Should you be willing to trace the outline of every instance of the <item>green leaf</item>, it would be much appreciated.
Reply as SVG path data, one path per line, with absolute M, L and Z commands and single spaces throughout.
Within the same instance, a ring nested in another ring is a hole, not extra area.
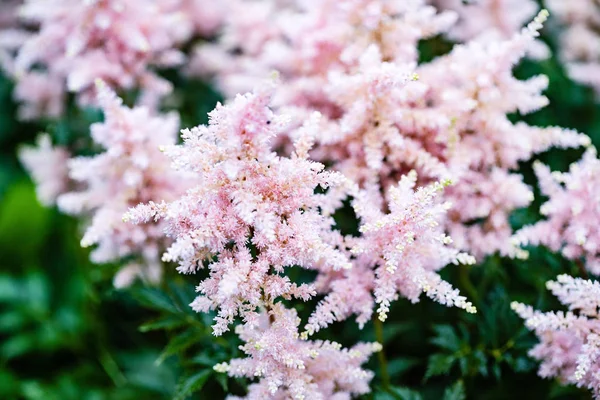
M 447 374 L 456 360 L 456 358 L 454 355 L 442 354 L 435 354 L 429 357 L 427 368 L 425 376 L 425 381 L 431 377 L 439 375 Z
M 401 375 L 412 368 L 419 364 L 420 362 L 419 358 L 400 357 L 395 359 L 388 362 L 388 372 L 391 377 L 396 377 Z
M 444 393 L 443 400 L 463 400 L 466 398 L 466 394 L 463 382 L 460 380 L 454 384 L 446 389 Z
M 198 341 L 197 333 L 192 330 L 188 330 L 175 336 L 168 344 L 163 351 L 157 360 L 157 364 L 161 363 L 167 358 L 172 355 L 182 352 L 194 344 Z
M 139 329 L 142 332 L 146 332 L 156 330 L 165 330 L 177 328 L 186 325 L 185 320 L 174 316 L 169 316 L 157 319 L 153 321 L 148 322 L 140 326 Z
M 418 392 L 414 390 L 408 388 L 402 387 L 391 387 L 390 390 L 395 397 L 401 400 L 421 400 L 422 398 L 421 394 Z
M 455 352 L 459 350 L 461 346 L 461 341 L 453 327 L 449 325 L 435 325 L 433 328 L 436 333 L 435 337 L 431 341 L 431 343 L 436 345 L 441 348 Z
M 143 305 L 152 309 L 165 311 L 173 314 L 178 313 L 178 309 L 167 294 L 155 288 L 143 287 L 136 290 L 132 290 L 133 296 Z
M 374 396 L 374 400 L 422 400 L 422 397 L 420 393 L 411 389 L 404 387 L 390 387 L 387 391 L 381 388 L 376 391 Z
M 175 389 L 175 394 L 172 400 L 183 400 L 193 393 L 200 391 L 210 376 L 213 370 L 205 370 L 186 378 L 182 379 Z
M 386 324 L 384 331 L 384 338 L 383 340 L 384 344 L 387 343 L 395 337 L 405 332 L 410 331 L 414 327 L 414 323 L 403 322 L 401 323 L 396 323 Z
M 217 374 L 215 377 L 216 381 L 217 381 L 224 391 L 224 392 L 228 392 L 228 376 L 225 374 Z

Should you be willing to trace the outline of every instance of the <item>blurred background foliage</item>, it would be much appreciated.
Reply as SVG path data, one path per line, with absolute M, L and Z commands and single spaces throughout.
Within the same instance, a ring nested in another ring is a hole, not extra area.
M 17 147 L 32 142 L 40 131 L 50 132 L 55 143 L 69 145 L 82 155 L 90 152 L 88 130 L 90 123 L 102 119 L 99 111 L 78 109 L 71 104 L 64 119 L 33 124 L 16 122 L 11 83 L 0 75 L 0 399 L 55 400 L 154 399 L 221 399 L 226 393 L 243 394 L 246 382 L 215 373 L 211 366 L 239 355 L 235 335 L 211 336 L 211 316 L 196 314 L 188 306 L 194 295 L 194 285 L 200 277 L 181 277 L 171 269 L 162 287 L 144 287 L 141 283 L 121 292 L 111 287 L 116 265 L 91 265 L 87 251 L 78 246 L 82 230 L 75 220 L 38 205 L 33 186 L 16 159 Z M 410 399 L 590 399 L 589 393 L 536 377 L 537 366 L 526 354 L 535 341 L 509 307 L 513 299 L 544 309 L 561 309 L 545 288 L 545 282 L 564 272 L 580 277 L 577 267 L 560 256 L 534 247 L 527 262 L 514 262 L 494 255 L 478 267 L 447 267 L 443 276 L 466 293 L 479 309 L 475 316 L 425 300 L 415 305 L 403 299 L 395 303 L 381 333 L 371 323 L 360 331 L 352 320 L 337 324 L 315 336 L 351 345 L 360 340 L 381 340 L 385 351 L 367 366 L 376 372 L 373 393 L 364 398 L 377 400 Z M 541 61 L 523 61 L 514 72 L 522 79 L 541 73 L 550 77 L 549 106 L 529 116 L 510 116 L 539 126 L 560 125 L 589 134 L 596 146 L 600 145 L 600 105 L 592 90 L 569 81 L 556 57 Z M 173 71 L 163 72 L 178 88 L 165 107 L 180 111 L 183 128 L 203 123 L 220 96 L 206 83 L 186 80 Z M 581 155 L 581 151 L 550 151 L 538 157 L 555 169 L 564 170 Z M 448 51 L 451 46 L 439 37 L 421 44 L 422 62 Z M 540 197 L 530 208 L 518 211 L 512 216 L 515 228 L 539 219 Z M 350 233 L 356 228 L 348 206 L 335 214 L 339 228 Z M 529 162 L 520 166 L 527 183 L 536 186 Z M 555 33 L 551 23 L 543 39 L 554 49 Z M 305 319 L 317 300 L 296 307 Z M 308 272 L 292 268 L 293 280 L 310 279 Z

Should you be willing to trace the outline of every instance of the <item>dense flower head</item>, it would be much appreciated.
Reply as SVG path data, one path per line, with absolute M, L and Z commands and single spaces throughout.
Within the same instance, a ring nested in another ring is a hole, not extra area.
M 540 341 L 530 352 L 531 356 L 541 362 L 539 373 L 541 377 L 557 377 L 562 381 L 591 389 L 596 399 L 600 397 L 600 371 L 598 367 L 600 363 L 600 320 L 598 319 L 600 302 L 600 283 L 596 281 L 586 280 L 565 275 L 559 275 L 556 281 L 549 281 L 546 287 L 570 310 L 566 312 L 539 312 L 524 304 L 513 302 L 512 307 L 525 321 L 526 327 L 534 332 Z
M 52 145 L 51 139 L 48 134 L 42 134 L 37 138 L 37 142 L 35 146 L 27 146 L 22 148 L 19 153 L 20 160 L 31 176 L 36 185 L 36 191 L 38 200 L 44 205 L 51 206 L 55 204 L 57 197 L 66 192 L 69 186 L 68 171 L 67 165 L 70 155 L 66 148 Z
M 278 0 L 250 1 L 246 0 L 235 0 L 223 25 L 223 34 L 217 43 L 200 46 L 190 69 L 193 73 L 216 75 L 217 84 L 226 94 L 231 95 L 249 90 L 257 78 L 262 79 L 272 70 L 278 70 L 284 80 L 274 103 L 286 105 L 310 105 L 314 108 L 323 107 L 322 111 L 327 109 L 322 89 L 328 74 L 333 71 L 347 71 L 356 66 L 366 50 L 373 45 L 379 47 L 383 60 L 389 62 L 398 60 L 403 64 L 418 61 L 417 44 L 419 40 L 434 36 L 451 25 L 455 19 L 454 13 L 438 13 L 423 0 L 395 0 L 391 1 L 369 0 L 282 1 Z
M 219 308 L 214 334 L 221 334 L 237 313 L 247 319 L 253 317 L 255 309 L 266 299 L 274 299 L 281 296 L 307 299 L 315 293 L 311 285 L 296 285 L 283 275 L 284 267 L 296 265 L 311 269 L 336 270 L 351 267 L 348 258 L 335 247 L 339 234 L 331 230 L 334 221 L 329 215 L 319 213 L 319 208 L 336 209 L 327 206 L 328 195 L 314 192 L 319 187 L 326 189 L 344 184 L 345 179 L 337 173 L 323 171 L 323 165 L 305 158 L 311 140 L 297 140 L 297 152 L 290 157 L 279 157 L 269 149 L 269 141 L 285 127 L 287 118 L 273 113 L 268 107 L 272 90 L 268 85 L 253 93 L 239 96 L 225 106 L 219 104 L 210 115 L 209 125 L 183 131 L 183 145 L 169 146 L 163 151 L 171 157 L 176 168 L 195 174 L 199 183 L 180 198 L 170 203 L 151 203 L 132 209 L 126 217 L 136 222 L 162 218 L 167 226 L 167 234 L 175 240 L 163 256 L 163 260 L 179 262 L 179 272 L 192 273 L 203 267 L 207 258 L 216 257 L 207 263 L 211 275 L 198 286 L 199 296 L 192 305 L 198 311 L 207 311 L 211 308 Z
M 295 310 L 284 308 L 281 303 L 275 303 L 269 310 L 262 313 L 254 324 L 247 323 L 236 328 L 236 332 L 244 343 L 240 348 L 248 358 L 230 360 L 230 362 L 216 365 L 215 370 L 228 373 L 231 377 L 245 377 L 259 380 L 250 385 L 248 395 L 244 398 L 250 400 L 258 400 L 267 398 L 304 400 L 313 399 L 348 399 L 352 396 L 368 393 L 370 389 L 368 385 L 373 376 L 373 372 L 361 369 L 361 364 L 365 363 L 371 354 L 382 349 L 380 343 L 360 343 L 349 349 L 344 349 L 339 343 L 326 341 L 312 341 L 300 339 L 297 329 L 300 321 Z M 239 399 L 230 395 L 229 399 Z
M 26 24 L 37 27 L 22 42 L 12 41 L 15 57 L 13 61 L 3 63 L 17 80 L 15 97 L 22 105 L 20 116 L 27 119 L 43 116 L 57 116 L 62 113 L 66 91 L 76 93 L 81 103 L 86 104 L 95 101 L 94 80 L 100 78 L 117 90 L 142 88 L 143 102 L 152 103 L 171 90 L 171 84 L 154 73 L 149 67 L 174 66 L 180 64 L 184 58 L 176 46 L 187 39 L 192 32 L 192 25 L 181 7 L 180 0 L 92 0 L 88 1 L 72 0 L 27 0 L 19 10 L 19 15 Z
M 591 147 L 586 152 L 581 160 L 571 165 L 569 171 L 564 173 L 553 172 L 546 166 L 539 162 L 534 163 L 534 169 L 538 178 L 542 193 L 548 197 L 548 201 L 541 206 L 541 212 L 545 219 L 534 224 L 523 228 L 515 234 L 512 242 L 516 245 L 544 245 L 555 251 L 562 251 L 563 255 L 569 259 L 578 260 L 584 259 L 586 267 L 594 274 L 600 274 L 600 227 L 598 223 L 600 216 L 600 163 L 595 148 Z
M 456 24 L 449 32 L 449 37 L 460 42 L 467 41 L 485 33 L 488 33 L 493 30 L 502 35 L 503 37 L 508 38 L 518 31 L 535 16 L 539 9 L 537 3 L 533 0 L 466 0 L 432 0 L 431 3 L 443 10 L 450 10 L 455 11 L 458 15 L 458 20 Z
M 185 190 L 187 177 L 170 169 L 169 159 L 159 151 L 159 146 L 176 143 L 179 121 L 175 114 L 164 115 L 154 115 L 145 107 L 127 108 L 104 82 L 98 80 L 98 101 L 105 115 L 105 121 L 91 126 L 91 134 L 93 141 L 105 150 L 92 157 L 74 157 L 68 163 L 69 177 L 78 184 L 76 190 L 58 196 L 58 207 L 66 213 L 85 216 L 90 219 L 90 223 L 81 242 L 83 246 L 97 245 L 91 255 L 93 261 L 99 263 L 116 261 L 129 256 L 141 256 L 140 264 L 131 264 L 114 279 L 118 287 L 128 283 L 138 274 L 147 273 L 149 281 L 156 281 L 160 276 L 161 269 L 159 262 L 161 250 L 164 246 L 162 227 L 153 223 L 136 226 L 122 222 L 123 215 L 130 207 L 152 200 L 169 200 L 175 198 Z
M 575 147 L 589 143 L 588 137 L 560 128 L 540 128 L 509 121 L 507 114 L 533 112 L 547 104 L 547 98 L 541 94 L 549 81 L 542 75 L 522 82 L 513 76 L 512 68 L 534 45 L 548 13 L 544 10 L 526 27 L 505 37 L 490 32 L 464 45 L 457 45 L 451 53 L 417 67 L 415 54 L 404 50 L 415 45 L 416 41 L 446 30 L 454 20 L 452 12 L 438 14 L 422 1 L 398 2 L 368 1 L 367 13 L 353 14 L 360 1 L 348 1 L 320 7 L 335 16 L 334 20 L 325 16 L 318 18 L 319 25 L 304 33 L 283 31 L 271 17 L 312 21 L 317 6 L 303 11 L 292 3 L 260 2 L 252 3 L 266 12 L 254 24 L 270 23 L 254 49 L 245 50 L 239 29 L 250 29 L 236 18 L 226 22 L 222 41 L 208 48 L 212 53 L 220 48 L 228 57 L 203 55 L 205 60 L 221 60 L 236 71 L 219 64 L 217 79 L 227 93 L 230 83 L 251 82 L 257 71 L 273 68 L 281 71 L 282 83 L 276 94 L 274 104 L 292 115 L 292 127 L 298 125 L 316 110 L 322 113 L 313 158 L 328 163 L 360 186 L 379 185 L 384 192 L 412 168 L 417 171 L 422 185 L 452 177 L 458 183 L 445 194 L 453 204 L 446 225 L 460 247 L 471 252 L 479 259 L 494 252 L 509 254 L 511 230 L 508 217 L 515 209 L 529 205 L 533 193 L 511 169 L 517 169 L 519 163 L 551 147 Z M 330 56 L 334 48 L 339 55 L 302 69 L 304 60 L 293 60 L 305 54 L 318 55 L 320 49 L 327 49 Z M 305 46 L 314 44 L 308 39 L 322 30 L 344 33 L 324 36 L 333 42 L 305 53 Z M 261 57 L 268 51 L 279 52 L 282 46 L 296 50 L 286 58 Z M 399 41 L 393 41 L 388 32 L 413 32 Z M 270 62 L 281 59 L 290 60 L 290 67 Z M 496 189 L 510 186 L 516 188 L 498 195 Z M 425 14 L 429 16 L 428 25 L 423 20 Z M 340 12 L 334 13 L 327 7 L 333 7 Z M 349 24 L 361 19 L 363 24 Z M 421 29 L 411 29 L 416 22 Z
M 565 30 L 560 36 L 560 56 L 566 64 L 568 72 L 571 78 L 582 83 L 590 85 L 600 93 L 600 36 L 599 32 L 600 22 L 600 4 L 593 0 L 547 0 L 547 6 Z
M 553 147 L 565 148 L 586 145 L 590 142 L 587 136 L 557 127 L 542 128 L 530 126 L 522 122 L 512 123 L 506 114 L 514 113 L 527 114 L 547 105 L 547 99 L 541 93 L 548 83 L 546 76 L 537 76 L 525 81 L 517 80 L 512 73 L 512 68 L 532 45 L 548 13 L 543 10 L 527 27 L 509 39 L 501 39 L 485 36 L 463 45 L 456 45 L 452 52 L 418 68 L 417 72 L 423 84 L 429 86 L 421 103 L 446 117 L 437 119 L 442 124 L 414 134 L 419 135 L 421 148 L 428 149 L 436 159 L 443 160 L 457 184 L 448 191 L 448 200 L 453 203 L 448 227 L 453 237 L 462 247 L 470 250 L 478 258 L 497 251 L 507 255 L 511 248 L 509 240 L 511 233 L 508 217 L 515 208 L 527 206 L 533 197 L 531 191 L 512 170 L 518 168 L 518 162 L 530 159 L 535 154 Z M 511 186 L 511 191 L 502 190 Z M 431 143 L 438 143 L 437 149 Z
M 359 237 L 346 238 L 351 253 L 354 257 L 352 269 L 341 272 L 342 276 L 331 277 L 318 285 L 328 287 L 329 292 L 310 318 L 305 328 L 309 335 L 337 320 L 342 320 L 353 314 L 358 314 L 357 321 L 362 327 L 371 315 L 376 303 L 379 319 L 385 321 L 391 302 L 402 296 L 416 303 L 422 293 L 442 304 L 462 308 L 475 313 L 475 307 L 438 275 L 437 271 L 449 264 L 474 264 L 475 258 L 451 246 L 452 239 L 445 235 L 441 223 L 449 206 L 439 200 L 444 184 L 436 183 L 416 189 L 417 174 L 412 170 L 408 175 L 402 177 L 398 184 L 390 188 L 387 197 L 389 201 L 387 214 L 372 206 L 380 201 L 377 192 L 360 191 L 353 202 L 353 207 L 361 222 Z

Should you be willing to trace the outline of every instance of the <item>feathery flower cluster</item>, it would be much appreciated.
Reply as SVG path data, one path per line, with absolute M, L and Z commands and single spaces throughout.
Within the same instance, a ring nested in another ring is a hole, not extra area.
M 217 364 L 214 369 L 220 372 L 227 372 L 229 376 L 238 377 L 258 378 L 260 382 L 250 385 L 246 400 L 281 399 L 309 400 L 347 399 L 354 395 L 366 394 L 370 391 L 368 384 L 374 374 L 361 368 L 361 364 L 365 363 L 371 354 L 381 350 L 381 345 L 377 343 L 360 343 L 349 349 L 343 349 L 341 345 L 335 342 L 300 340 L 297 329 L 300 322 L 295 310 L 290 310 L 277 303 L 267 312 L 262 313 L 255 324 L 238 325 L 236 332 L 245 343 L 240 349 L 249 357 L 242 359 L 233 359 L 229 363 Z M 240 398 L 230 396 L 231 400 Z
M 93 80 L 102 79 L 115 89 L 123 90 L 137 88 L 142 88 L 143 103 L 154 103 L 163 95 L 171 91 L 171 84 L 150 70 L 150 66 L 157 67 L 169 67 L 181 64 L 185 56 L 175 47 L 189 38 L 192 32 L 192 24 L 185 15 L 179 0 L 92 0 L 88 1 L 72 0 L 28 0 L 19 8 L 19 15 L 26 24 L 37 26 L 34 32 L 21 32 L 20 40 L 14 38 L 17 32 L 8 32 L 13 39 L 4 44 L 5 54 L 7 49 L 16 55 L 9 61 L 4 57 L 4 69 L 18 81 L 14 96 L 21 104 L 20 115 L 24 120 L 46 116 L 56 117 L 62 113 L 66 91 L 76 93 L 81 104 L 88 104 L 95 99 Z
M 43 134 L 38 137 L 36 146 L 27 146 L 22 148 L 19 152 L 19 159 L 30 174 L 36 186 L 37 197 L 41 204 L 48 206 L 53 206 L 56 202 L 57 197 L 67 191 L 69 186 L 68 169 L 67 165 L 70 155 L 66 148 L 52 145 L 50 136 L 47 134 Z
M 358 192 L 352 206 L 361 221 L 361 236 L 346 238 L 351 253 L 354 257 L 352 269 L 343 272 L 343 277 L 323 275 L 318 286 L 322 292 L 330 293 L 321 301 L 305 327 L 307 334 L 311 334 L 335 321 L 343 320 L 352 314 L 358 314 L 357 321 L 361 327 L 371 316 L 375 302 L 378 306 L 378 318 L 383 321 L 387 318 L 391 301 L 398 299 L 399 294 L 413 302 L 417 302 L 422 293 L 442 304 L 462 308 L 474 313 L 476 308 L 439 276 L 436 272 L 448 264 L 475 264 L 474 258 L 451 247 L 452 239 L 443 233 L 441 222 L 449 206 L 439 202 L 438 198 L 443 190 L 443 184 L 437 183 L 415 189 L 417 176 L 414 170 L 402 177 L 398 185 L 389 189 L 389 212 L 385 214 L 372 206 L 380 200 L 376 194 L 366 191 Z
M 449 224 L 450 233 L 460 247 L 468 249 L 479 259 L 498 250 L 502 254 L 509 254 L 511 230 L 508 217 L 513 210 L 528 205 L 534 196 L 531 191 L 522 181 L 521 176 L 510 171 L 518 168 L 518 162 L 530 159 L 535 154 L 553 147 L 567 148 L 588 145 L 590 140 L 587 136 L 560 128 L 542 128 L 530 126 L 522 122 L 512 123 L 506 114 L 515 113 L 527 114 L 547 105 L 547 98 L 540 93 L 549 84 L 546 76 L 537 76 L 525 81 L 517 80 L 512 73 L 512 68 L 533 44 L 548 14 L 544 9 L 528 26 L 508 40 L 493 41 L 483 37 L 463 45 L 457 45 L 451 53 L 421 67 L 418 71 L 419 76 L 430 88 L 426 100 L 438 114 L 446 116 L 445 124 L 439 127 L 443 136 L 426 138 L 422 143 L 423 148 L 432 147 L 432 143 L 441 143 L 433 154 L 445 161 L 458 184 L 449 190 L 449 200 L 453 203 Z M 471 224 L 478 220 L 483 222 Z
M 584 84 L 590 85 L 600 94 L 600 4 L 594 0 L 547 0 L 547 5 L 550 10 L 557 18 L 565 31 L 560 37 L 560 56 L 567 67 L 568 72 L 571 78 Z
M 72 158 L 68 163 L 70 178 L 79 185 L 74 191 L 62 194 L 57 199 L 58 209 L 70 214 L 85 216 L 91 220 L 81 242 L 82 246 L 98 245 L 90 255 L 94 262 L 100 263 L 117 261 L 130 256 L 139 256 L 142 260 L 127 265 L 115 278 L 115 286 L 127 286 L 137 275 L 154 283 L 161 277 L 160 254 L 166 246 L 161 225 L 152 223 L 134 226 L 123 221 L 123 214 L 132 206 L 152 200 L 172 200 L 184 192 L 189 178 L 171 169 L 169 159 L 159 151 L 159 146 L 176 143 L 179 121 L 176 115 L 154 115 L 145 107 L 130 108 L 123 106 L 121 101 L 103 81 L 97 81 L 98 101 L 104 111 L 105 121 L 91 126 L 91 135 L 95 142 L 106 150 L 96 156 Z
M 223 24 L 223 34 L 218 43 L 199 46 L 189 71 L 195 74 L 214 74 L 221 90 L 230 95 L 251 90 L 257 79 L 263 79 L 273 70 L 280 71 L 283 82 L 274 101 L 274 105 L 309 107 L 324 112 L 335 112 L 323 91 L 329 73 L 334 71 L 347 72 L 358 64 L 366 49 L 374 44 L 378 47 L 384 61 L 416 62 L 418 58 L 417 44 L 420 40 L 434 36 L 448 28 L 456 20 L 453 13 L 436 13 L 435 8 L 426 5 L 425 0 L 395 0 L 391 1 L 371 0 L 356 0 L 348 1 L 326 0 L 316 2 L 267 0 L 262 1 L 234 0 Z
M 559 275 L 556 281 L 547 282 L 547 287 L 564 305 L 568 306 L 569 311 L 549 312 L 543 313 L 521 303 L 513 302 L 511 306 L 525 321 L 526 327 L 534 332 L 540 341 L 530 352 L 531 357 L 541 361 L 539 375 L 543 377 L 558 377 L 561 381 L 590 389 L 596 398 L 600 398 L 600 322 L 599 318 L 600 304 L 600 283 L 596 281 L 586 280 L 571 277 L 567 275 Z
M 219 105 L 211 112 L 209 125 L 183 131 L 184 144 L 166 147 L 165 151 L 178 169 L 192 173 L 198 178 L 198 184 L 179 199 L 169 203 L 150 203 L 131 210 L 125 217 L 135 222 L 163 219 L 167 226 L 167 234 L 175 240 L 163 256 L 163 261 L 177 261 L 181 273 L 192 273 L 201 268 L 208 257 L 217 256 L 215 262 L 209 262 L 210 276 L 197 287 L 200 294 L 193 304 L 194 309 L 205 312 L 212 308 L 219 309 L 214 331 L 216 335 L 222 334 L 238 313 L 246 320 L 256 318 L 255 308 L 280 296 L 307 299 L 314 295 L 313 286 L 304 284 L 298 286 L 282 275 L 286 266 L 300 265 L 306 268 L 338 270 L 351 267 L 348 258 L 336 248 L 337 234 L 331 230 L 332 218 L 318 212 L 318 207 L 333 208 L 327 206 L 328 196 L 314 193 L 318 187 L 327 188 L 343 184 L 345 179 L 341 175 L 323 170 L 323 165 L 306 159 L 306 141 L 298 141 L 295 154 L 289 158 L 279 157 L 270 150 L 269 142 L 285 127 L 288 118 L 276 115 L 268 108 L 272 87 L 266 86 L 254 94 L 238 95 L 232 103 L 225 106 Z
M 548 83 L 543 75 L 522 82 L 513 77 L 512 68 L 534 44 L 548 12 L 543 11 L 523 30 L 507 39 L 488 36 L 456 47 L 450 54 L 416 67 L 416 42 L 446 30 L 456 18 L 452 12 L 438 14 L 423 1 L 387 2 L 372 0 L 329 4 L 304 10 L 287 3 L 283 10 L 274 2 L 254 2 L 255 7 L 263 7 L 264 13 L 254 13 L 257 19 L 251 26 L 254 32 L 263 32 L 254 48 L 245 48 L 255 41 L 246 41 L 247 20 L 230 19 L 225 22 L 224 35 L 220 42 L 198 50 L 205 60 L 220 60 L 210 68 L 217 73 L 217 81 L 226 92 L 236 91 L 270 69 L 282 70 L 282 85 L 275 95 L 274 106 L 291 114 L 294 127 L 316 110 L 324 114 L 318 123 L 320 131 L 311 157 L 329 163 L 362 188 L 377 185 L 385 192 L 410 170 L 416 169 L 422 184 L 452 178 L 458 182 L 446 195 L 454 204 L 444 225 L 449 228 L 458 246 L 473 253 L 478 259 L 497 251 L 507 255 L 511 248 L 509 238 L 513 235 L 507 218 L 511 212 L 530 203 L 533 193 L 511 169 L 517 168 L 517 163 L 553 146 L 574 147 L 589 143 L 587 136 L 557 128 L 544 129 L 510 122 L 506 115 L 513 112 L 528 113 L 547 105 L 547 100 L 541 93 Z M 289 31 L 291 17 L 299 22 L 293 26 L 309 26 L 307 30 Z M 280 54 L 282 46 L 291 56 L 272 58 L 271 50 Z M 390 35 L 394 32 L 412 32 L 412 35 Z M 315 36 L 326 42 L 316 47 Z M 284 18 L 285 25 L 279 27 L 277 17 Z M 509 191 L 500 189 L 511 186 L 515 189 Z
M 600 202 L 600 162 L 594 147 L 590 147 L 585 153 L 581 160 L 571 165 L 567 173 L 551 172 L 549 168 L 539 162 L 534 163 L 534 167 L 542 193 L 550 198 L 542 206 L 540 212 L 547 218 L 533 225 L 527 226 L 515 233 L 513 240 L 514 245 L 544 245 L 554 251 L 561 251 L 566 258 L 577 260 L 585 259 L 588 270 L 594 274 L 600 274 Z
M 551 147 L 568 148 L 590 145 L 589 137 L 557 127 L 542 128 L 511 122 L 507 114 L 527 114 L 545 106 L 548 79 L 541 75 L 522 82 L 512 75 L 514 64 L 540 46 L 536 39 L 548 15 L 544 9 L 525 28 L 518 30 L 537 8 L 532 0 L 516 7 L 512 0 L 490 0 L 462 6 L 454 0 L 230 0 L 221 3 L 202 0 L 28 0 L 19 15 L 37 27 L 36 32 L 8 30 L 0 34 L 0 64 L 17 79 L 16 98 L 22 102 L 21 118 L 61 115 L 66 91 L 76 92 L 80 104 L 100 103 L 106 121 L 92 126 L 92 139 L 105 150 L 96 156 L 71 158 L 65 149 L 53 148 L 48 137 L 41 138 L 37 149 L 25 148 L 20 157 L 37 182 L 41 201 L 90 220 L 81 245 L 97 245 L 91 256 L 96 263 L 134 258 L 115 278 L 116 286 L 128 285 L 137 275 L 154 282 L 160 278 L 161 263 L 177 262 L 179 273 L 205 272 L 191 307 L 198 312 L 216 311 L 214 335 L 223 335 L 234 322 L 246 357 L 214 366 L 233 377 L 259 378 L 249 388 L 248 399 L 346 399 L 368 392 L 372 374 L 360 366 L 382 345 L 362 343 L 345 350 L 337 343 L 308 340 L 309 336 L 333 323 L 354 316 L 361 329 L 376 313 L 381 322 L 387 318 L 392 301 L 402 297 L 417 303 L 422 293 L 441 304 L 475 312 L 475 307 L 437 273 L 448 264 L 472 264 L 490 254 L 525 256 L 515 245 L 544 244 L 572 259 L 586 258 L 589 270 L 600 274 L 600 163 L 592 149 L 566 174 L 552 173 L 540 164 L 534 165 L 544 193 L 551 198 L 541 211 L 548 219 L 513 235 L 508 215 L 531 202 L 534 194 L 516 171 L 518 164 Z M 543 341 L 530 354 L 543 361 L 540 374 L 578 383 L 600 393 L 598 310 L 599 284 L 563 276 L 547 285 L 572 312 L 542 314 L 518 303 L 513 306 Z M 195 35 L 210 35 L 221 32 L 216 42 L 200 44 L 186 70 L 192 74 L 211 75 L 230 100 L 211 111 L 208 125 L 182 130 L 183 143 L 177 144 L 178 117 L 156 113 L 158 100 L 172 89 L 152 68 L 181 65 L 185 58 L 178 47 Z M 418 42 L 443 33 L 465 43 L 427 63 L 418 64 Z M 323 296 L 300 334 L 298 314 L 280 300 L 309 300 L 318 294 Z M 341 233 L 332 215 L 349 199 L 359 224 L 359 232 Z M 127 108 L 109 87 L 119 91 L 140 87 L 146 107 Z M 285 273 L 296 266 L 316 272 L 315 282 L 298 284 Z M 274 71 L 279 71 L 281 83 L 260 85 L 254 92 L 240 96 Z M 429 2 L 451 11 L 439 12 Z
M 452 39 L 461 42 L 473 39 L 480 35 L 494 31 L 505 38 L 509 38 L 520 30 L 526 23 L 532 19 L 539 10 L 537 3 L 533 0 L 439 0 L 432 0 L 431 3 L 435 5 L 438 9 L 455 11 L 458 15 L 457 23 L 449 32 L 448 36 Z
M 260 377 L 259 382 L 250 386 L 247 399 L 272 398 L 315 399 L 344 398 L 369 391 L 368 383 L 373 374 L 360 368 L 371 353 L 381 348 L 376 344 L 360 344 L 348 351 L 334 343 L 302 341 L 297 330 L 300 321 L 295 311 L 284 308 L 277 298 L 306 300 L 316 294 L 313 285 L 292 283 L 284 273 L 286 267 L 297 265 L 314 270 L 335 271 L 351 267 L 350 260 L 339 248 L 342 236 L 332 229 L 334 219 L 319 210 L 335 209 L 339 198 L 316 192 L 317 187 L 334 190 L 347 184 L 342 175 L 323 170 L 323 165 L 306 159 L 313 139 L 309 136 L 299 137 L 292 157 L 280 157 L 270 150 L 269 142 L 286 127 L 289 118 L 273 114 L 269 107 L 273 85 L 262 87 L 253 94 L 239 95 L 226 106 L 219 105 L 210 115 L 209 125 L 183 131 L 184 144 L 169 146 L 164 149 L 176 168 L 194 174 L 199 183 L 176 201 L 143 204 L 129 211 L 125 218 L 137 223 L 161 219 L 166 226 L 166 233 L 175 240 L 163 256 L 163 261 L 177 261 L 181 273 L 191 273 L 201 268 L 209 268 L 210 274 L 197 288 L 199 295 L 191 305 L 197 312 L 218 309 L 213 329 L 215 335 L 223 334 L 238 315 L 245 321 L 235 331 L 246 344 L 241 348 L 249 357 L 217 365 L 215 369 L 233 376 Z

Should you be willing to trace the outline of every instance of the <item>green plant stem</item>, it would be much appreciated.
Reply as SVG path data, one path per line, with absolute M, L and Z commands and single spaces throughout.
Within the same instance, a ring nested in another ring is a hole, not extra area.
M 389 389 L 390 385 L 390 378 L 388 370 L 387 362 L 383 347 L 382 350 L 378 352 L 378 359 L 380 367 L 381 378 L 384 389 Z M 384 341 L 383 330 L 383 324 L 376 315 L 374 319 L 374 324 L 376 340 L 383 346 Z
M 589 276 L 581 259 L 578 259 L 574 261 L 579 270 L 581 274 L 584 279 L 589 279 Z

